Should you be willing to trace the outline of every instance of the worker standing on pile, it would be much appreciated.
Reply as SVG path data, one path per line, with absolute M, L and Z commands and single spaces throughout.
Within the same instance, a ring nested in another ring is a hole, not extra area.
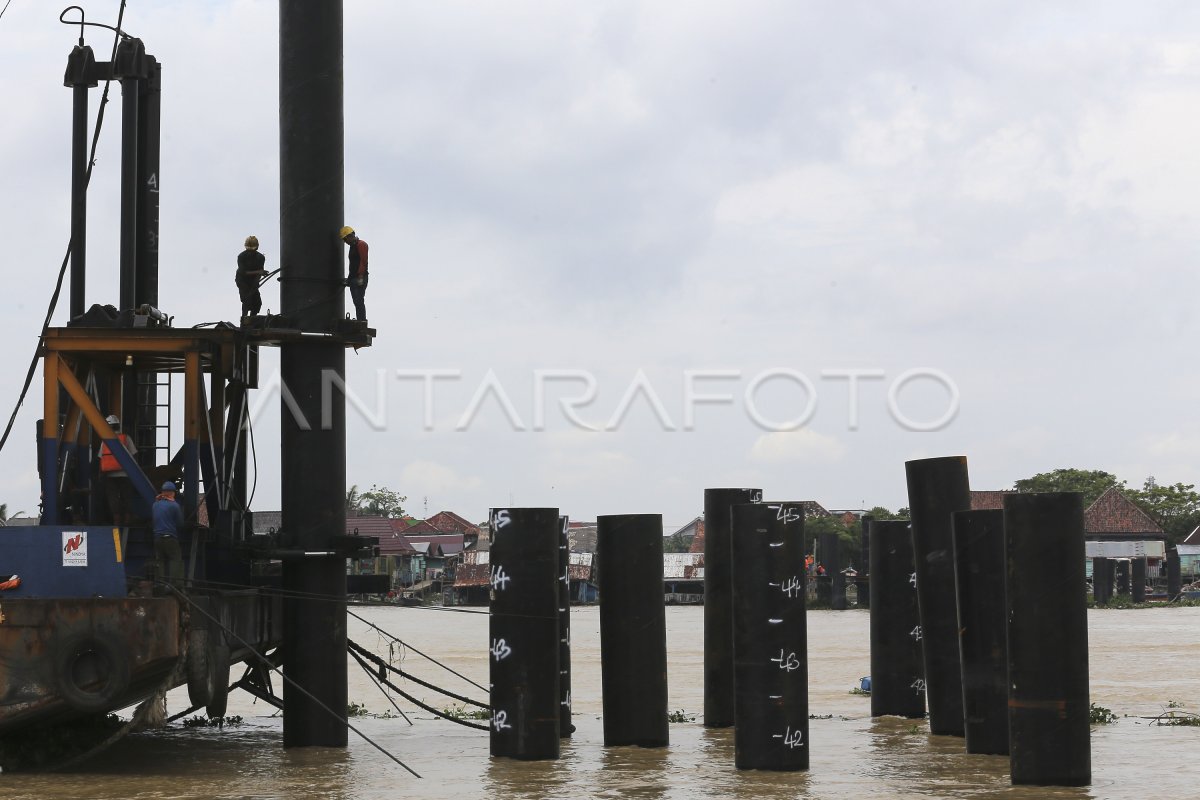
M 257 315 L 263 304 L 259 290 L 260 280 L 265 273 L 265 257 L 258 251 L 259 243 L 256 236 L 250 235 L 245 240 L 244 249 L 237 259 L 237 271 L 235 281 L 239 291 L 242 309 L 240 314 L 243 318 Z
M 343 226 L 339 232 L 339 237 L 349 246 L 348 261 L 348 272 L 346 283 L 350 290 L 356 313 L 356 319 L 364 322 L 367 318 L 365 308 L 365 294 L 368 281 L 368 246 L 366 242 L 358 238 L 353 228 L 349 226 Z

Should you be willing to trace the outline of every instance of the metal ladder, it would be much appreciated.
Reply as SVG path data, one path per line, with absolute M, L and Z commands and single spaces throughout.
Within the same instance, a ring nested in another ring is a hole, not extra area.
M 144 465 L 161 465 L 169 462 L 173 454 L 171 443 L 171 401 L 172 391 L 170 372 L 138 372 L 137 376 L 138 422 L 133 439 L 138 449 L 139 461 Z M 141 453 L 147 453 L 144 461 Z

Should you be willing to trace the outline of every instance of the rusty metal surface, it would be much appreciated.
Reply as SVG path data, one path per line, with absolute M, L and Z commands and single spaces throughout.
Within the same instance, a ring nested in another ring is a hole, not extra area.
M 664 580 L 704 580 L 704 553 L 664 553 Z
M 594 572 L 593 568 L 595 559 L 595 554 L 590 552 L 572 552 L 568 554 L 568 575 L 570 580 L 588 582 L 594 580 Z
M 129 684 L 110 705 L 113 710 L 135 703 L 160 687 L 170 674 L 180 654 L 180 625 L 221 631 L 229 647 L 233 664 L 270 650 L 282 644 L 282 599 L 277 595 L 251 590 L 196 595 L 183 616 L 175 598 L 69 599 L 29 599 L 0 601 L 0 733 L 37 721 L 75 714 L 60 696 L 56 675 L 64 644 L 83 636 L 101 638 L 114 644 L 129 661 Z
M 455 576 L 454 587 L 488 586 L 490 582 L 490 566 L 487 562 L 480 564 L 462 564 L 458 566 Z
M 63 644 L 85 635 L 113 643 L 128 658 L 131 689 L 119 697 L 123 701 L 150 674 L 160 675 L 173 664 L 179 653 L 179 616 L 176 601 L 171 598 L 124 598 L 120 599 L 38 599 L 10 600 L 0 604 L 0 652 L 4 653 L 4 669 L 0 670 L 0 731 L 7 730 L 33 718 L 63 710 L 55 677 Z

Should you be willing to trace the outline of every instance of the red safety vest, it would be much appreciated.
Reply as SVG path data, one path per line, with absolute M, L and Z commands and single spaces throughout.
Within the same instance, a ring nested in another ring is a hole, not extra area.
M 116 457 L 110 450 L 107 444 L 102 443 L 101 448 L 100 468 L 101 472 L 108 472 L 121 471 L 123 469 Z M 119 441 L 124 445 L 128 442 L 126 434 L 118 434 Z

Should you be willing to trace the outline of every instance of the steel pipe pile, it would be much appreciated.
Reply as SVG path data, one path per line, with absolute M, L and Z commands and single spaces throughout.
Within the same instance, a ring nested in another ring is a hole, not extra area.
M 345 443 L 345 398 L 326 395 L 330 379 L 345 381 L 345 352 L 343 344 L 320 341 L 300 341 L 281 344 L 280 369 L 284 390 L 281 397 L 281 547 L 304 555 L 284 561 L 284 666 L 285 674 L 316 699 L 298 692 L 284 691 L 284 746 L 347 746 L 347 665 L 346 594 L 346 556 L 331 552 L 332 543 L 345 535 L 346 448 Z M 279 3 L 280 247 L 282 311 L 296 330 L 325 333 L 343 318 L 341 246 L 336 233 L 343 220 L 344 181 L 343 56 L 342 0 L 295 0 Z M 190 494 L 197 479 L 184 474 Z
M 955 554 L 955 577 L 961 657 L 966 751 L 975 754 L 1008 754 L 1008 707 L 1004 512 L 999 510 L 955 512 L 952 516 Z
M 969 483 L 966 457 L 957 456 L 906 461 L 907 485 L 911 515 L 916 581 L 920 612 L 930 730 L 935 735 L 965 735 L 965 731 L 954 578 L 954 564 L 951 513 L 970 509 Z
M 560 738 L 568 738 L 575 730 L 572 720 L 571 683 L 570 631 L 569 516 L 560 516 L 558 597 L 559 631 L 559 684 L 560 706 Z
M 923 654 L 910 523 L 902 520 L 871 520 L 864 533 L 871 537 L 870 587 L 871 597 L 870 632 L 871 716 L 893 715 L 910 718 L 925 717 L 926 705 Z
M 804 504 L 799 502 L 738 505 L 732 509 L 732 532 L 738 544 L 733 556 L 733 604 L 735 683 L 735 764 L 738 769 L 805 770 L 809 767 L 808 677 L 805 595 Z
M 1093 598 L 1096 605 L 1101 606 L 1106 605 L 1111 599 L 1113 592 L 1113 562 L 1106 558 L 1097 557 L 1092 559 L 1093 575 Z
M 1142 558 L 1135 558 L 1131 560 L 1131 598 L 1133 603 L 1146 603 L 1147 561 L 1143 556 Z
M 705 490 L 704 501 L 705 538 L 704 545 L 705 576 L 704 589 L 704 726 L 709 727 L 731 727 L 734 723 L 734 687 L 731 577 L 731 508 L 735 505 L 760 502 L 763 490 L 751 488 L 717 488 Z
M 490 737 L 490 755 L 525 760 L 557 759 L 560 753 L 559 634 L 559 511 L 554 508 L 496 508 L 489 514 L 491 598 L 489 625 L 490 703 L 492 714 Z
M 662 517 L 656 514 L 606 515 L 597 519 L 597 558 L 599 566 L 601 657 L 604 742 L 606 746 L 635 745 L 643 747 L 665 747 L 669 742 L 668 717 L 666 624 L 665 620 Z
M 1088 643 L 1082 494 L 1076 493 L 1012 494 L 1004 498 L 1007 571 L 1009 715 L 1011 778 L 1013 784 L 1079 786 L 1091 783 Z M 1054 580 L 1047 580 L 1040 565 L 1054 564 Z
M 1168 554 L 1166 559 L 1167 577 L 1167 602 L 1176 602 L 1180 597 L 1182 589 L 1181 562 L 1180 557 L 1177 551 L 1173 551 Z

